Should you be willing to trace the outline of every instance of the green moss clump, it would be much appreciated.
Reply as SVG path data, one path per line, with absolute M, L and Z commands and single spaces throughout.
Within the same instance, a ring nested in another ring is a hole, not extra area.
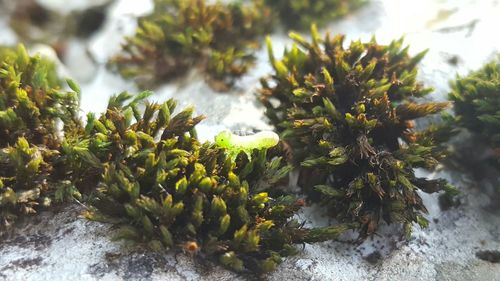
M 469 157 L 466 161 L 475 164 L 475 167 L 469 167 L 462 162 L 458 168 L 464 168 L 474 176 L 482 178 L 487 178 L 486 174 L 490 173 L 495 174 L 500 165 L 500 61 L 500 57 L 485 65 L 479 70 L 472 72 L 468 75 L 463 77 L 458 77 L 455 81 L 451 82 L 452 91 L 449 95 L 449 100 L 454 102 L 454 108 L 455 116 L 450 124 L 454 129 L 465 129 L 472 133 L 472 147 L 466 147 L 477 153 L 470 154 L 458 155 L 456 157 Z M 496 191 L 496 195 L 500 197 L 500 186 L 493 190 Z M 477 152 L 483 150 L 484 152 L 479 158 Z M 484 147 L 478 147 L 479 143 Z M 486 163 L 488 167 L 484 166 Z
M 496 59 L 482 67 L 479 71 L 475 71 L 464 77 L 459 77 L 451 83 L 452 91 L 449 96 L 449 99 L 454 102 L 454 109 L 456 117 L 457 126 L 464 128 L 477 135 L 488 146 L 494 151 L 494 157 L 500 160 L 500 59 Z
M 275 11 L 278 16 L 287 28 L 300 29 L 307 29 L 313 22 L 319 25 L 323 25 L 329 21 L 330 21 L 345 15 L 364 4 L 367 0 L 297 0 L 293 1 L 285 0 L 265 0 L 265 3 Z
M 56 167 L 62 165 L 60 150 L 63 134 L 79 131 L 81 125 L 77 115 L 78 109 L 78 93 L 61 91 L 54 64 L 38 56 L 30 57 L 22 45 L 15 50 L 8 48 L 0 48 L 0 206 L 0 227 L 10 224 L 18 216 L 24 214 L 35 213 L 39 208 L 49 206 L 53 200 L 61 201 L 72 195 L 79 196 L 77 190 L 65 179 L 63 174 L 56 172 Z M 62 130 L 57 128 L 61 124 Z M 74 87 L 74 83 L 68 82 Z
M 342 35 L 321 37 L 313 26 L 311 43 L 294 33 L 289 34 L 296 43 L 286 51 L 281 61 L 274 57 L 270 41 L 268 45 L 270 60 L 276 72 L 270 77 L 262 79 L 261 100 L 267 109 L 267 115 L 292 151 L 293 163 L 301 168 L 300 185 L 311 195 L 311 199 L 323 201 L 335 217 L 342 222 L 358 222 L 360 238 L 375 233 L 381 220 L 390 223 L 402 223 L 409 237 L 413 221 L 424 227 L 429 224 L 423 215 L 427 211 L 417 191 L 429 193 L 452 189 L 443 179 L 431 180 L 417 177 L 414 172 L 415 168 L 433 169 L 444 155 L 437 137 L 439 132 L 436 125 L 420 130 L 414 128 L 416 119 L 438 113 L 447 107 L 449 103 L 419 102 L 418 98 L 426 97 L 432 90 L 416 82 L 417 70 L 415 66 L 424 57 L 425 51 L 413 57 L 408 55 L 408 47 L 403 47 L 403 40 L 394 41 L 388 45 L 379 45 L 374 39 L 367 43 L 353 41 L 347 49 Z
M 139 19 L 139 26 L 135 35 L 126 39 L 122 52 L 113 58 L 110 63 L 116 67 L 122 76 L 134 79 L 141 88 L 150 88 L 177 76 L 183 75 L 193 67 L 199 68 L 206 76 L 207 80 L 212 87 L 219 90 L 226 90 L 253 65 L 254 59 L 253 53 L 259 46 L 258 39 L 270 30 L 272 19 L 270 12 L 259 0 L 252 3 L 233 3 L 225 4 L 221 2 L 209 3 L 204 0 L 156 0 L 153 14 Z
M 282 258 L 296 252 L 294 244 L 335 238 L 347 229 L 346 225 L 320 229 L 307 229 L 291 218 L 302 207 L 302 202 L 290 196 L 281 196 L 278 191 L 271 189 L 282 178 L 288 174 L 289 169 L 280 158 L 269 157 L 265 150 L 255 150 L 251 161 L 241 152 L 234 162 L 225 150 L 210 143 L 201 143 L 197 140 L 194 127 L 203 117 L 192 117 L 193 108 L 187 108 L 174 115 L 175 102 L 171 100 L 161 104 L 146 103 L 142 112 L 137 101 L 129 102 L 130 97 L 123 93 L 111 100 L 107 112 L 99 118 L 90 117 L 86 130 L 90 140 L 88 148 L 103 160 L 104 172 L 94 199 L 91 203 L 93 207 L 86 215 L 89 219 L 111 222 L 120 227 L 116 237 L 147 244 L 152 250 L 180 249 L 191 255 L 204 255 L 235 271 L 251 271 L 255 273 L 265 273 L 273 270 Z

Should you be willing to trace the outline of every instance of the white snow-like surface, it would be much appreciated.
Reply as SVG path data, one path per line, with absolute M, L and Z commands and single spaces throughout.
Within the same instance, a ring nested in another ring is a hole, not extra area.
M 286 259 L 276 272 L 269 276 L 269 280 L 475 280 L 493 281 L 500 280 L 500 266 L 477 259 L 474 254 L 479 250 L 500 250 L 500 215 L 491 209 L 490 198 L 477 187 L 481 184 L 468 181 L 460 174 L 445 170 L 429 176 L 447 178 L 464 192 L 461 207 L 441 212 L 435 195 L 422 195 L 429 210 L 430 227 L 424 231 L 416 227 L 411 242 L 403 241 L 394 226 L 383 227 L 378 235 L 360 245 L 343 242 L 327 242 L 309 245 L 297 256 Z M 10 238 L 0 242 L 0 280 L 244 280 L 248 277 L 237 275 L 200 259 L 194 260 L 181 253 L 161 255 L 128 247 L 120 242 L 111 242 L 112 231 L 109 226 L 87 221 L 77 216 L 84 208 L 76 204 L 58 211 L 26 219 L 15 228 Z M 500 37 L 497 30 L 500 25 L 500 2 L 495 0 L 372 0 L 367 6 L 321 30 L 346 34 L 349 41 L 360 38 L 368 41 L 374 34 L 382 44 L 403 36 L 414 54 L 425 49 L 430 49 L 420 68 L 420 78 L 426 85 L 436 88 L 433 99 L 444 100 L 449 89 L 448 81 L 479 67 L 500 52 Z M 151 1 L 117 0 L 109 9 L 109 18 L 100 32 L 85 42 L 72 42 L 70 56 L 64 66 L 65 71 L 81 83 L 83 113 L 90 111 L 99 112 L 104 110 L 109 96 L 124 91 L 138 92 L 132 84 L 105 69 L 104 62 L 119 48 L 123 36 L 133 34 L 136 25 L 134 17 L 151 11 Z M 263 116 L 263 109 L 255 100 L 254 94 L 259 85 L 258 78 L 270 72 L 265 50 L 260 50 L 257 65 L 230 93 L 217 93 L 210 89 L 199 75 L 194 73 L 158 89 L 152 99 L 160 101 L 169 98 L 181 99 L 179 106 L 195 105 L 197 113 L 208 117 L 198 128 L 201 140 L 211 140 L 215 134 L 226 128 L 234 130 L 264 130 L 269 128 Z M 63 0 L 42 0 L 45 5 L 69 11 L 103 1 Z M 312 226 L 326 225 L 330 222 L 315 205 L 306 209 L 298 216 Z M 13 44 L 17 37 L 7 27 L 6 20 L 0 12 L 0 44 Z M 272 34 L 276 56 L 291 42 L 283 32 Z M 459 61 L 455 66 L 447 61 L 454 57 Z

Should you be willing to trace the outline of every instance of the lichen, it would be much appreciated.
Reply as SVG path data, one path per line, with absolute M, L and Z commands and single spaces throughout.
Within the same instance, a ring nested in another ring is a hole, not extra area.
M 121 52 L 111 59 L 110 63 L 123 77 L 132 79 L 142 88 L 150 88 L 168 80 L 186 74 L 191 68 L 198 68 L 212 87 L 218 90 L 226 90 L 234 84 L 235 80 L 247 72 L 254 62 L 254 52 L 259 46 L 259 38 L 270 31 L 272 19 L 270 12 L 260 1 L 249 3 L 232 2 L 227 4 L 218 1 L 214 3 L 208 3 L 204 0 L 190 0 L 186 1 L 172 0 L 156 0 L 153 14 L 139 18 L 139 26 L 135 35 L 126 39 Z
M 403 39 L 394 41 L 387 45 L 380 45 L 373 39 L 366 43 L 354 40 L 346 49 L 343 35 L 321 37 L 313 25 L 311 43 L 293 32 L 289 36 L 296 42 L 291 48 L 286 50 L 282 59 L 275 59 L 269 39 L 268 45 L 271 64 L 275 71 L 271 77 L 263 78 L 260 99 L 267 109 L 266 114 L 291 152 L 293 164 L 301 169 L 299 182 L 311 200 L 323 202 L 331 214 L 342 222 L 359 222 L 360 239 L 372 234 L 378 229 L 380 221 L 403 224 L 407 236 L 411 235 L 412 223 L 425 227 L 428 223 L 424 215 L 427 211 L 418 192 L 434 193 L 444 190 L 453 193 L 454 189 L 441 179 L 431 180 L 415 176 L 414 168 L 434 169 L 444 155 L 439 125 L 431 125 L 417 131 L 414 120 L 442 112 L 449 103 L 423 102 L 419 99 L 425 97 L 432 91 L 416 81 L 417 72 L 416 65 L 423 58 L 425 51 L 413 57 L 408 54 L 408 47 L 403 47 Z

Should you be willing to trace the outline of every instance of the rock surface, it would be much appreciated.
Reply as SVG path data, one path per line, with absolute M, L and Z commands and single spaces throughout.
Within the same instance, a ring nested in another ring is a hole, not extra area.
M 483 250 L 500 250 L 500 214 L 489 197 L 477 188 L 485 183 L 476 183 L 457 172 L 443 170 L 429 177 L 445 177 L 462 190 L 461 206 L 445 211 L 439 209 L 437 196 L 423 195 L 429 210 L 430 227 L 424 230 L 416 228 L 410 242 L 403 241 L 396 227 L 386 226 L 378 234 L 361 245 L 352 244 L 346 236 L 344 242 L 327 242 L 305 246 L 300 255 L 286 259 L 276 272 L 269 276 L 270 280 L 500 280 L 500 265 L 478 259 L 475 252 Z M 87 221 L 77 216 L 85 208 L 76 203 L 72 206 L 21 221 L 4 241 L 0 241 L 0 280 L 244 280 L 250 277 L 234 274 L 199 258 L 193 259 L 181 253 L 161 255 L 128 246 L 121 242 L 110 242 L 113 231 L 109 226 Z M 456 76 L 478 68 L 500 51 L 500 37 L 497 29 L 500 24 L 500 2 L 495 0 L 423 0 L 419 1 L 372 0 L 365 7 L 322 30 L 337 33 L 346 33 L 348 39 L 370 39 L 373 33 L 382 44 L 404 35 L 413 53 L 429 48 L 429 53 L 421 65 L 420 79 L 436 89 L 433 99 L 444 100 L 448 91 L 448 81 Z M 172 97 L 182 100 L 181 105 L 194 104 L 199 112 L 208 117 L 199 130 L 201 139 L 212 139 L 217 132 L 225 128 L 236 130 L 260 130 L 269 128 L 263 117 L 263 110 L 255 101 L 254 93 L 258 85 L 258 78 L 270 71 L 265 50 L 258 52 L 258 66 L 241 81 L 233 92 L 222 94 L 211 91 L 196 73 L 158 89 L 154 99 L 161 100 Z M 87 42 L 77 42 L 74 52 L 71 63 L 64 65 L 69 74 L 81 77 L 83 96 L 82 104 L 84 111 L 104 111 L 108 95 L 126 90 L 136 92 L 132 84 L 108 72 L 104 66 L 106 59 L 118 49 L 122 35 L 133 33 L 135 26 L 134 16 L 151 10 L 151 1 L 118 0 L 110 8 L 108 20 L 102 30 Z M 319 208 L 311 205 L 299 216 L 310 225 L 327 225 L 330 219 L 322 216 Z M 0 43 L 12 44 L 16 37 L 7 27 L 5 15 L 0 12 Z M 290 42 L 283 33 L 278 32 L 272 35 L 277 55 Z M 89 53 L 96 64 L 84 70 L 81 65 L 88 65 Z M 78 0 L 65 0 L 79 6 L 83 2 Z M 85 63 L 79 64 L 73 60 L 81 56 Z

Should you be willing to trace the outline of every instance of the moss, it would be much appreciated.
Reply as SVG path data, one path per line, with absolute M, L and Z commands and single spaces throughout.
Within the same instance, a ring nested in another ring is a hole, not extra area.
M 488 146 L 494 151 L 494 157 L 500 158 L 500 117 L 497 115 L 500 108 L 500 60 L 496 59 L 482 67 L 479 71 L 475 71 L 464 77 L 459 77 L 451 83 L 452 90 L 448 98 L 454 102 L 454 109 L 456 116 L 457 126 L 464 128 L 475 134 Z
M 81 125 L 77 115 L 78 109 L 78 93 L 65 91 L 60 88 L 61 84 L 57 76 L 54 64 L 38 56 L 30 57 L 22 45 L 15 50 L 8 48 L 0 49 L 0 200 L 0 227 L 10 224 L 18 215 L 36 213 L 40 208 L 50 206 L 53 201 L 62 201 L 72 195 L 79 196 L 78 190 L 60 174 L 55 171 L 57 166 L 62 165 L 60 150 L 63 132 L 70 134 L 79 130 Z M 57 127 L 63 122 L 62 130 Z
M 444 154 L 439 126 L 433 125 L 418 131 L 415 127 L 415 120 L 438 113 L 448 107 L 448 103 L 421 102 L 419 98 L 425 97 L 432 91 L 416 81 L 417 72 L 416 65 L 424 57 L 425 51 L 413 57 L 408 54 L 408 47 L 403 47 L 403 40 L 392 41 L 389 45 L 380 45 L 375 40 L 365 43 L 354 41 L 346 48 L 343 35 L 321 37 L 313 26 L 311 43 L 293 32 L 289 35 L 296 43 L 286 51 L 282 59 L 275 59 L 270 42 L 268 43 L 270 59 L 275 71 L 271 77 L 262 79 L 260 99 L 267 109 L 266 114 L 292 152 L 292 162 L 301 169 L 300 183 L 312 200 L 324 202 L 331 214 L 342 222 L 358 222 L 361 239 L 374 233 L 382 220 L 388 223 L 402 223 L 408 237 L 413 222 L 425 227 L 428 223 L 424 216 L 426 209 L 418 192 L 432 193 L 444 190 L 455 192 L 443 179 L 430 180 L 415 176 L 414 168 L 432 169 L 439 163 Z
M 259 274 L 274 270 L 284 257 L 296 253 L 294 244 L 334 239 L 349 227 L 345 225 L 330 228 L 306 229 L 292 218 L 304 203 L 291 196 L 287 196 L 272 188 L 288 173 L 290 168 L 279 158 L 268 156 L 266 150 L 254 150 L 250 162 L 245 152 L 240 153 L 234 161 L 226 150 L 212 143 L 201 143 L 197 140 L 194 127 L 203 117 L 192 117 L 193 108 L 187 108 L 174 115 L 175 103 L 172 99 L 160 104 L 145 103 L 143 111 L 139 110 L 138 100 L 129 103 L 130 96 L 123 94 L 111 100 L 106 113 L 99 118 L 90 117 L 87 128 L 89 141 L 88 149 L 103 160 L 104 171 L 95 198 L 91 203 L 94 208 L 85 215 L 90 219 L 110 222 L 119 228 L 116 237 L 142 243 L 157 251 L 179 249 L 192 256 L 201 255 L 208 257 L 235 271 L 249 271 Z
M 293 1 L 285 0 L 265 0 L 266 4 L 271 7 L 287 28 L 298 29 L 306 29 L 313 23 L 321 25 L 345 15 L 364 4 L 367 0 L 297 0 Z
M 237 2 L 226 4 L 218 1 L 214 3 L 208 3 L 204 0 L 190 0 L 186 1 L 172 0 L 156 0 L 153 14 L 139 18 L 139 26 L 134 36 L 127 38 L 121 53 L 115 56 L 110 63 L 115 66 L 122 76 L 134 79 L 141 88 L 150 88 L 177 76 L 183 75 L 189 70 L 194 67 L 198 68 L 205 76 L 212 87 L 219 90 L 226 90 L 254 64 L 254 51 L 259 48 L 259 38 L 270 31 L 272 18 L 269 11 L 259 0 L 250 4 Z
M 0 69 L 0 178 L 0 216 L 2 227 L 9 224 L 19 215 L 35 213 L 56 203 L 85 195 L 84 202 L 90 205 L 86 218 L 110 222 L 118 228 L 117 237 L 142 243 L 157 251 L 177 248 L 191 255 L 206 256 L 235 271 L 262 274 L 273 271 L 284 257 L 297 253 L 294 245 L 333 239 L 356 225 L 344 224 L 332 227 L 308 229 L 293 218 L 303 205 L 303 200 L 288 195 L 277 187 L 292 169 L 266 145 L 253 150 L 238 151 L 209 142 L 200 143 L 196 136 L 195 126 L 202 120 L 202 116 L 193 117 L 193 108 L 186 108 L 174 115 L 176 103 L 173 99 L 162 103 L 150 103 L 145 101 L 152 93 L 147 91 L 134 96 L 125 92 L 110 98 L 106 112 L 97 117 L 92 113 L 88 113 L 85 127 L 78 118 L 78 97 L 81 89 L 73 82 L 68 81 L 71 92 L 62 91 L 53 64 L 38 56 L 30 57 L 21 45 L 17 50 L 1 49 L 2 65 Z
M 496 169 L 500 166 L 500 116 L 498 113 L 500 109 L 500 59 L 498 58 L 485 65 L 480 69 L 462 77 L 457 77 L 457 79 L 451 82 L 451 91 L 448 98 L 454 103 L 455 118 L 449 123 L 456 129 L 464 129 L 472 133 L 474 143 L 473 147 L 468 147 L 477 152 L 473 155 L 469 155 L 467 161 L 476 160 L 476 167 L 469 167 L 468 171 L 476 172 L 481 178 L 485 176 L 483 172 L 489 168 L 484 169 L 485 163 Z M 484 151 L 484 147 L 487 152 L 480 153 L 485 157 L 481 158 L 477 158 L 478 154 L 477 151 Z M 497 194 L 500 196 L 500 188 L 496 188 Z M 465 165 L 465 161 L 460 165 Z

